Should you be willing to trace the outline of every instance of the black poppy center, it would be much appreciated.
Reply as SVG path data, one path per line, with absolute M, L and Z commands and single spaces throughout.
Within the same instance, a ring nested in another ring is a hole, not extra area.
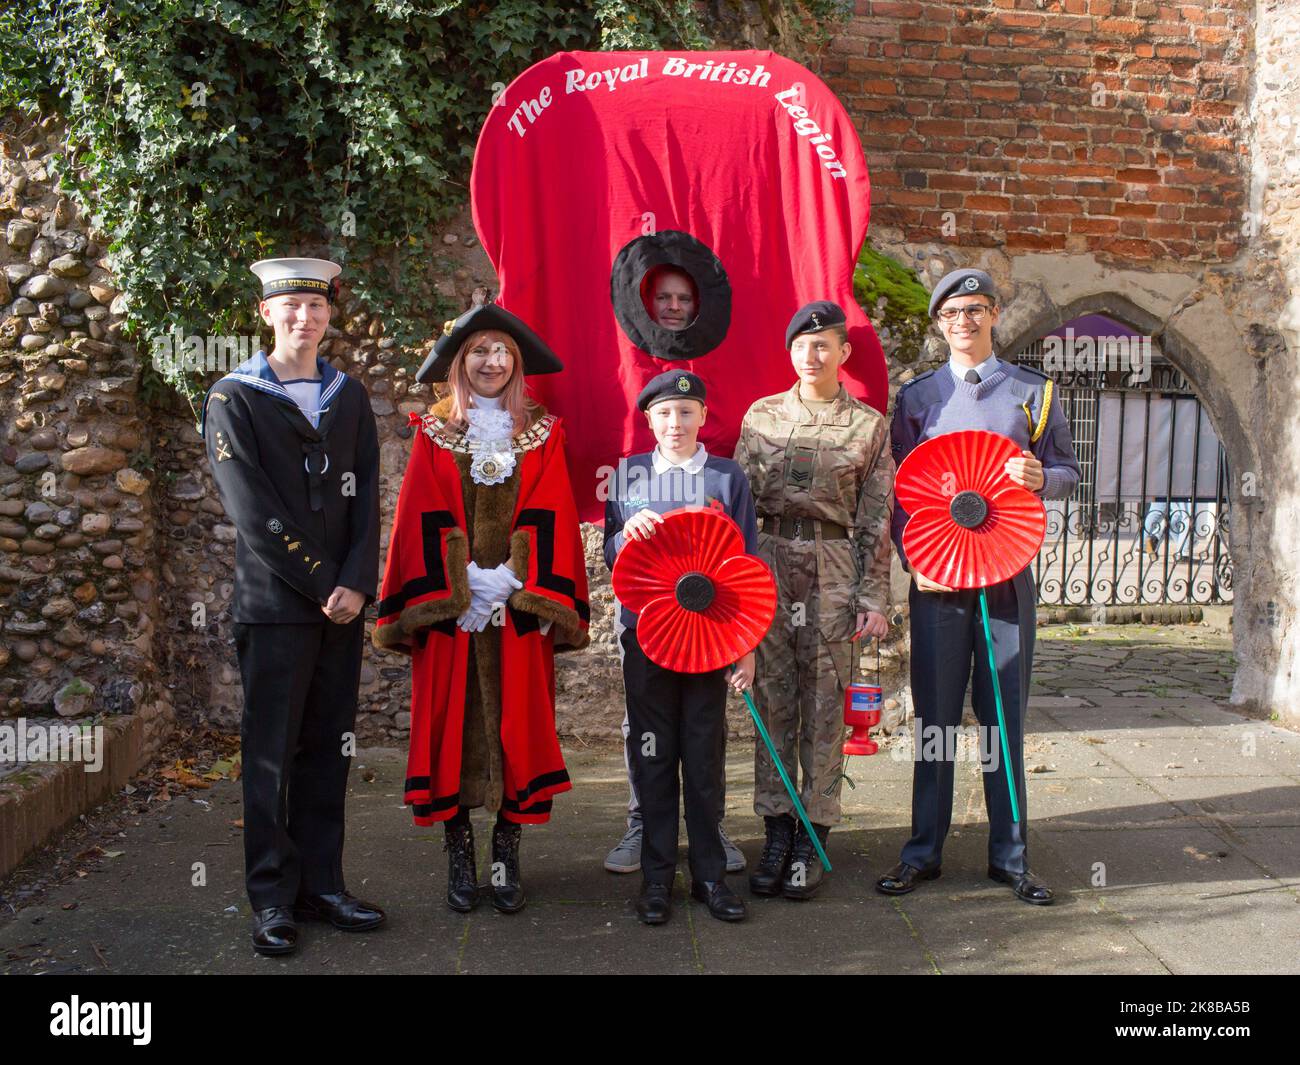
M 978 527 L 985 521 L 988 515 L 988 503 L 978 492 L 967 490 L 958 493 L 954 496 L 950 504 L 950 515 L 959 526 L 971 529 Z
M 694 612 L 703 612 L 713 603 L 716 593 L 713 581 L 704 574 L 697 572 L 690 572 L 681 576 L 677 581 L 675 587 L 675 597 L 680 606 Z

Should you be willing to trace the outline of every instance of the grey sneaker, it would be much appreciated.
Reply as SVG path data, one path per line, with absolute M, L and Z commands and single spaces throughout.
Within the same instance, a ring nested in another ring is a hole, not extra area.
M 746 868 L 746 860 L 744 855 L 736 845 L 730 840 L 721 824 L 719 824 L 719 836 L 723 846 L 726 858 L 726 873 L 740 873 Z
M 641 870 L 642 825 L 638 823 L 628 829 L 623 838 L 609 853 L 604 862 L 604 868 L 613 873 L 633 873 Z

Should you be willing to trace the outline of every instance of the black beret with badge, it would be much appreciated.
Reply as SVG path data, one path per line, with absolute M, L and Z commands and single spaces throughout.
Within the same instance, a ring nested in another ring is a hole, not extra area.
M 520 350 L 525 375 L 553 373 L 563 370 L 563 364 L 542 339 L 521 319 L 494 303 L 486 303 L 470 309 L 456 319 L 445 322 L 442 333 L 416 375 L 417 382 L 445 382 L 456 354 L 465 340 L 473 333 L 485 330 L 499 331 L 513 337 Z
M 942 277 L 935 286 L 929 304 L 929 316 L 933 318 L 941 304 L 948 299 L 959 296 L 988 295 L 995 304 L 999 298 L 992 277 L 984 271 L 971 268 L 962 268 L 950 272 Z
M 637 398 L 637 406 L 641 411 L 645 411 L 656 402 L 677 399 L 693 399 L 704 403 L 706 394 L 705 385 L 697 375 L 686 371 L 672 370 L 657 375 L 642 389 Z
M 820 300 L 806 304 L 797 311 L 788 325 L 785 338 L 785 345 L 788 350 L 797 336 L 804 334 L 820 332 L 835 326 L 842 326 L 846 324 L 845 312 L 840 306 L 832 301 Z

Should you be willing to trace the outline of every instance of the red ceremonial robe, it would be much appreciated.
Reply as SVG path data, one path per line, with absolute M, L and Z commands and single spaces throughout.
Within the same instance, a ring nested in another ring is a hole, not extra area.
M 471 635 L 455 625 L 470 603 L 467 569 L 473 532 L 467 529 L 462 487 L 463 437 L 436 415 L 447 410 L 445 401 L 428 414 L 411 418 L 417 430 L 400 492 L 388 552 L 374 637 L 376 646 L 409 654 L 412 660 L 411 726 L 405 797 L 417 824 L 428 825 L 451 818 L 460 807 L 460 787 Z M 564 455 L 563 429 L 557 417 L 543 414 L 514 438 L 518 495 L 509 526 L 509 565 L 524 587 L 511 594 L 500 630 L 500 732 L 503 784 L 501 813 L 509 822 L 540 823 L 549 820 L 552 796 L 572 788 L 555 731 L 553 654 L 556 649 L 577 649 L 587 645 L 589 614 L 585 558 Z M 553 622 L 546 636 L 539 629 L 542 621 Z M 505 492 L 504 484 L 486 489 Z

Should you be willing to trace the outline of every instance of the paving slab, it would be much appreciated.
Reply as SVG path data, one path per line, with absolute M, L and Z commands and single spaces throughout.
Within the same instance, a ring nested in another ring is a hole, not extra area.
M 1046 769 L 1027 776 L 1031 865 L 1058 893 L 1054 907 L 1030 907 L 986 877 L 988 834 L 979 764 L 959 762 L 943 877 L 900 899 L 875 893 L 874 880 L 893 864 L 910 831 L 912 752 L 900 736 L 885 738 L 880 754 L 848 762 L 843 822 L 830 836 L 834 871 L 819 898 L 805 903 L 749 896 L 743 875 L 730 878 L 751 906 L 746 922 L 720 923 L 687 897 L 687 840 L 682 826 L 674 918 L 662 928 L 640 926 L 631 907 L 641 878 L 608 874 L 600 863 L 625 829 L 627 787 L 621 749 L 566 746 L 574 791 L 558 797 L 550 825 L 525 828 L 521 862 L 530 903 L 519 915 L 498 915 L 486 902 L 470 915 L 454 914 L 444 903 L 446 862 L 440 830 L 415 827 L 402 803 L 403 752 L 365 750 L 350 775 L 346 867 L 350 890 L 387 908 L 389 924 L 376 934 L 346 935 L 321 925 L 304 925 L 299 953 L 279 960 L 257 957 L 248 945 L 249 909 L 243 890 L 240 786 L 227 780 L 144 808 L 98 839 L 103 855 L 74 863 L 84 875 L 40 876 L 40 862 L 59 858 L 57 846 L 0 886 L 0 972 L 11 973 L 673 973 L 1161 973 L 1300 972 L 1300 735 L 1232 711 L 1222 670 L 1181 669 L 1201 686 L 1190 695 L 1118 696 L 1093 686 L 1055 694 L 1036 687 L 1028 720 L 1026 762 Z M 752 741 L 732 741 L 727 762 L 727 829 L 752 864 L 761 849 L 764 827 L 752 811 Z M 1134 645 L 1097 650 L 1111 686 L 1138 691 L 1168 666 L 1169 646 L 1147 649 Z M 488 821 L 475 814 L 480 880 L 488 879 Z M 1069 639 L 1039 641 L 1072 666 Z M 1195 652 L 1207 663 L 1227 662 L 1227 646 Z

